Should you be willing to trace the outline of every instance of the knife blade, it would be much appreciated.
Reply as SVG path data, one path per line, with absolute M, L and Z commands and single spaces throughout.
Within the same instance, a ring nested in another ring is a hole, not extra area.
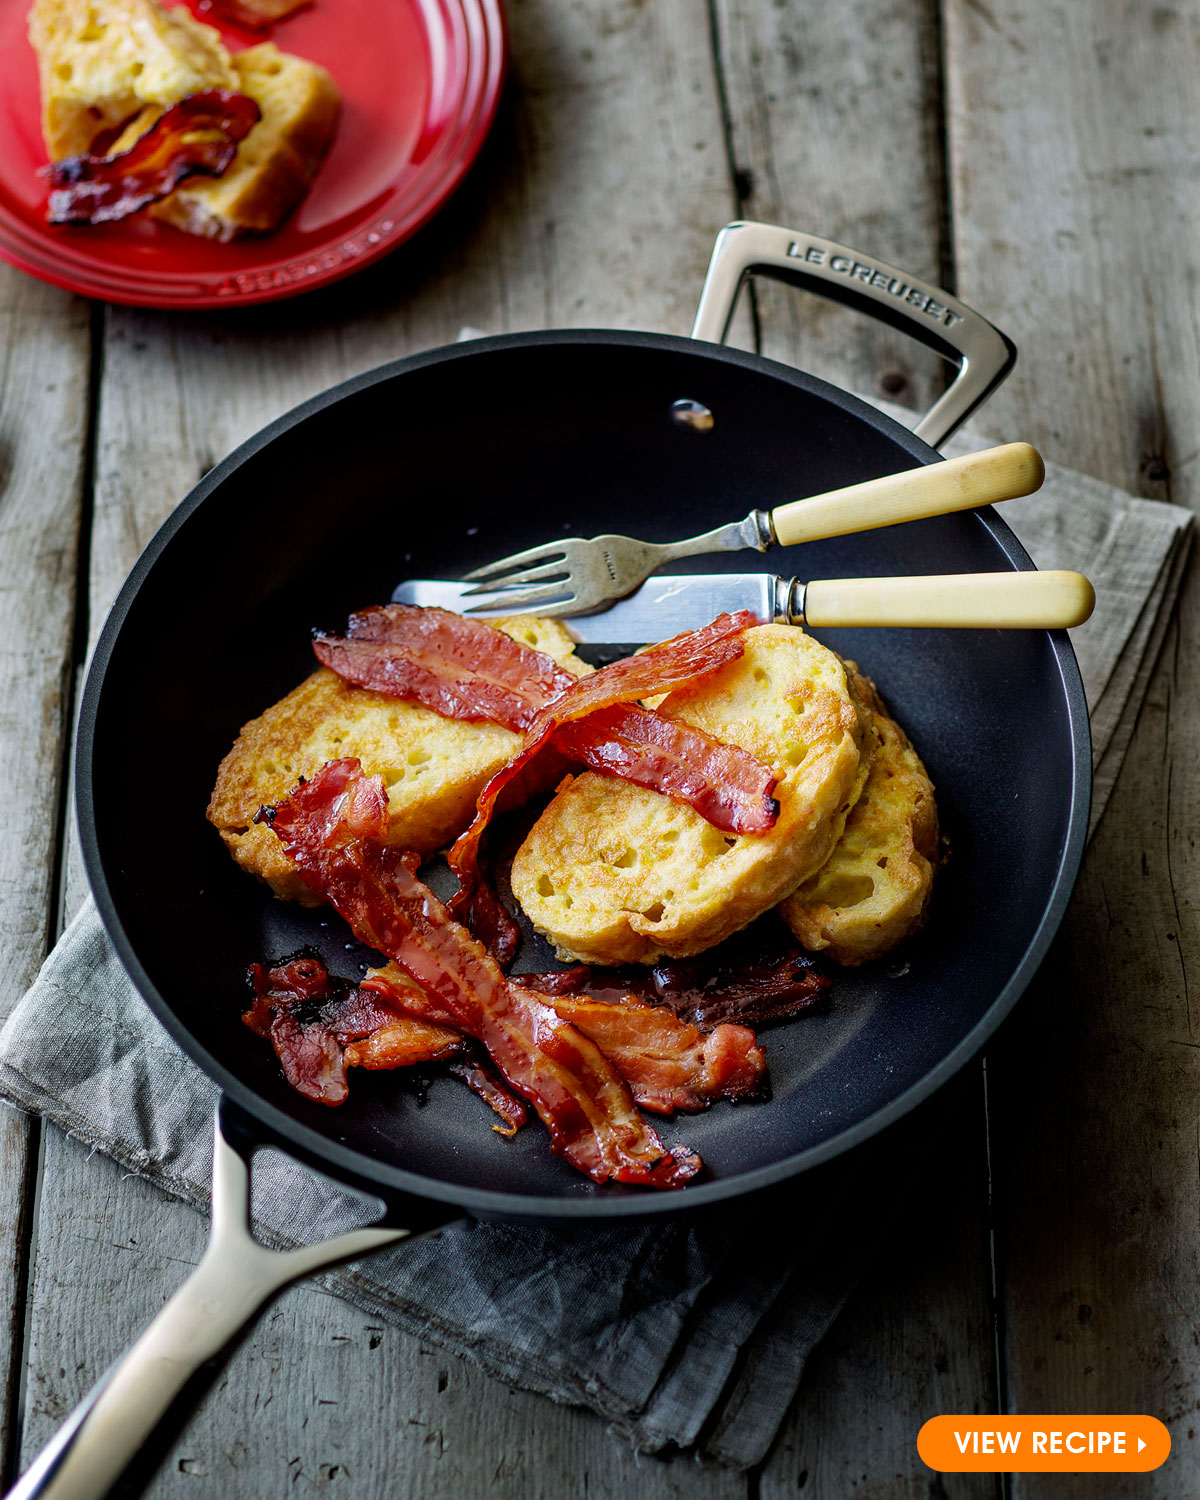
M 595 614 L 559 617 L 559 621 L 577 641 L 602 644 L 625 643 L 639 644 L 659 640 L 686 630 L 704 627 L 723 612 L 747 609 L 766 622 L 787 614 L 779 592 L 787 583 L 774 575 L 749 572 L 654 576 L 629 595 Z M 392 602 L 442 608 L 461 613 L 466 605 L 478 606 L 481 602 L 477 595 L 466 601 L 464 595 L 479 586 L 468 582 L 419 579 L 402 582 L 392 594 Z M 474 607 L 471 617 L 486 619 L 513 613 L 500 602 L 485 611 Z

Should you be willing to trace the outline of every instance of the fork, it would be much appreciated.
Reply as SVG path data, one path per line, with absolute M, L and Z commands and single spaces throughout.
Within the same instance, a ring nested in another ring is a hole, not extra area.
M 620 535 L 562 539 L 515 553 L 464 575 L 464 580 L 479 585 L 463 594 L 464 599 L 487 596 L 490 602 L 467 606 L 465 614 L 498 607 L 547 617 L 593 613 L 628 595 L 664 564 L 686 557 L 751 548 L 764 552 L 773 544 L 786 546 L 959 511 L 1030 494 L 1039 488 L 1045 475 L 1041 457 L 1029 443 L 1010 443 L 942 462 L 907 470 L 782 505 L 768 512 L 755 508 L 745 519 L 678 542 L 658 544 Z

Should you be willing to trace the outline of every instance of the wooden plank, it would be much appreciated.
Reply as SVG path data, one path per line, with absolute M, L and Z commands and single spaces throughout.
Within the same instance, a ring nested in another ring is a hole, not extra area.
M 1022 1411 L 1146 1410 L 1171 1427 L 1175 1454 L 1158 1474 L 1112 1480 L 1104 1495 L 1182 1497 L 1196 1491 L 1198 1266 L 1195 1227 L 1200 1210 L 1196 1165 L 1197 1038 L 1193 1018 L 1200 940 L 1195 914 L 1200 885 L 1195 839 L 1200 782 L 1195 746 L 1200 714 L 1200 592 L 1193 572 L 1122 773 L 1050 965 L 993 1060 L 994 1154 L 999 1204 L 998 1251 L 1004 1278 L 1008 1400 Z M 993 403 L 1008 433 L 1042 443 L 1048 456 L 1143 493 L 1196 505 L 1200 375 L 1193 302 L 1200 255 L 1193 233 L 1198 192 L 1191 136 L 1200 96 L 1194 61 L 1200 30 L 1195 8 L 1104 0 L 1027 6 L 1019 0 L 949 0 L 947 21 L 955 250 L 963 296 L 976 299 L 1023 347 L 1016 374 Z M 1031 1476 L 1012 1483 L 1017 1500 L 1074 1494 L 1070 1478 Z
M 936 6 L 923 0 L 899 4 L 870 0 L 815 9 L 792 0 L 765 7 L 750 0 L 716 0 L 717 30 L 733 158 L 738 167 L 746 216 L 811 228 L 937 280 L 941 278 L 942 169 L 936 125 L 940 102 Z M 915 1433 L 932 1411 L 985 1409 L 995 1401 L 982 1095 L 976 1072 L 973 1086 L 956 1091 L 937 1115 L 944 1130 L 971 1143 L 955 1166 L 966 1184 L 944 1213 L 887 1232 L 887 1270 L 875 1277 L 816 1357 L 761 1480 L 763 1499 L 791 1494 L 806 1481 L 817 1495 L 848 1494 L 861 1483 L 878 1495 L 925 1495 L 929 1476 L 915 1453 Z M 944 385 L 940 366 L 909 340 L 808 297 L 759 283 L 757 301 L 764 353 L 812 369 L 851 389 L 927 406 Z M 963 1475 L 961 1495 L 991 1495 L 991 1480 Z
M 687 331 L 715 230 L 733 211 L 708 36 L 687 0 L 614 6 L 597 0 L 524 0 L 509 7 L 517 76 L 484 163 L 444 215 L 412 245 L 328 294 L 248 313 L 190 318 L 116 309 L 110 313 L 99 420 L 91 588 L 93 630 L 140 548 L 170 508 L 214 461 L 280 411 L 342 377 L 391 357 L 454 339 L 464 323 L 494 331 L 550 324 L 636 326 Z M 330 1296 L 301 1287 L 287 1292 L 243 1345 L 169 1454 L 149 1493 L 157 1497 L 205 1494 L 283 1495 L 302 1481 L 319 1490 L 365 1481 L 365 1494 L 614 1495 L 743 1497 L 744 1477 L 698 1468 L 692 1459 L 640 1460 L 591 1416 L 515 1392 L 391 1329 L 367 1328 L 361 1315 Z M 195 1214 L 48 1131 L 32 1304 L 28 1453 L 177 1283 L 199 1250 L 203 1229 Z
M 879 1235 L 873 1259 L 851 1302 L 809 1362 L 794 1408 L 759 1482 L 762 1500 L 784 1500 L 802 1490 L 817 1497 L 861 1494 L 893 1500 L 924 1500 L 942 1493 L 916 1453 L 916 1437 L 923 1422 L 938 1412 L 984 1412 L 996 1410 L 990 1276 L 986 1229 L 988 1212 L 982 1064 L 974 1064 L 910 1121 L 896 1127 L 897 1140 L 882 1145 L 878 1200 L 889 1207 L 867 1231 Z M 945 1479 L 954 1500 L 988 1500 L 998 1494 L 995 1476 L 962 1473 Z M 897 1176 L 909 1186 L 897 1193 Z
M 5 812 L 0 831 L 0 1016 L 6 1015 L 34 976 L 46 951 L 54 903 L 76 599 L 77 560 L 89 394 L 90 316 L 87 304 L 0 265 L 0 741 L 4 745 Z M 23 1302 L 37 1125 L 4 1106 L 0 1116 L 0 1318 L 5 1335 L 0 1363 L 0 1463 L 10 1464 L 23 1332 Z
M 367 1500 L 410 1494 L 438 1500 L 485 1494 L 498 1500 L 558 1500 L 567 1494 L 636 1495 L 641 1500 L 743 1500 L 745 1478 L 685 1460 L 639 1459 L 593 1416 L 503 1386 L 467 1364 L 312 1288 L 298 1287 L 278 1298 L 208 1392 L 146 1492 L 156 1500 L 232 1495 L 266 1499 L 304 1493 L 353 1493 Z M 201 1255 L 205 1231 L 202 1219 L 139 1179 L 123 1178 L 119 1167 L 51 1129 L 41 1215 L 59 1237 L 53 1251 L 39 1254 L 31 1321 L 28 1444 L 43 1445 L 94 1376 L 128 1345 Z
M 715 0 L 716 29 L 724 74 L 730 137 L 743 216 L 802 229 L 840 241 L 940 284 L 949 270 L 943 262 L 944 173 L 938 135 L 940 108 L 939 31 L 937 0 L 906 0 L 896 5 L 867 0 L 815 9 L 796 0 L 779 0 L 768 6 L 753 0 Z M 763 353 L 814 372 L 848 389 L 925 410 L 944 388 L 946 366 L 935 354 L 905 336 L 828 302 L 760 280 L 755 284 Z

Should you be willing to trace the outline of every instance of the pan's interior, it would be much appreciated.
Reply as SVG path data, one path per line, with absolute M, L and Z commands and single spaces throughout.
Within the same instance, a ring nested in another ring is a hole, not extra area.
M 235 868 L 203 816 L 217 764 L 242 725 L 310 671 L 309 627 L 342 625 L 348 610 L 386 598 L 403 576 L 454 576 L 497 555 L 558 535 L 618 530 L 661 540 L 705 529 L 749 510 L 915 464 L 928 449 L 801 374 L 674 340 L 612 335 L 480 346 L 367 382 L 235 454 L 168 526 L 113 613 L 86 700 L 80 817 L 100 904 L 156 1011 L 228 1089 L 288 1128 L 300 1145 L 375 1178 L 469 1199 L 476 1192 L 594 1201 L 623 1194 L 593 1187 L 551 1155 L 536 1123 L 509 1142 L 492 1132 L 486 1106 L 450 1078 L 436 1079 L 423 1103 L 395 1074 L 352 1074 L 351 1101 L 336 1111 L 307 1102 L 286 1087 L 270 1049 L 239 1024 L 246 964 L 312 943 L 349 975 L 360 957 L 338 917 L 279 904 Z M 662 1129 L 701 1150 L 711 1183 L 814 1157 L 831 1142 L 852 1139 L 944 1063 L 974 1030 L 1006 1005 L 1076 841 L 1079 801 L 1063 653 L 1041 632 L 831 631 L 823 637 L 870 673 L 930 767 L 951 852 L 926 931 L 889 961 L 836 976 L 831 1008 L 766 1033 L 774 1095 L 764 1104 L 719 1107 Z M 961 515 L 779 551 L 705 558 L 703 570 L 763 568 L 806 577 L 975 571 L 1008 567 L 1011 542 L 979 516 Z M 683 397 L 704 401 L 717 420 L 707 435 L 675 426 L 669 408 Z

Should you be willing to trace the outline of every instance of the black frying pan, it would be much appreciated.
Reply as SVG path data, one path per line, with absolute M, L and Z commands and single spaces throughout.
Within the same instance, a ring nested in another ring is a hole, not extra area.
M 938 459 L 933 447 L 860 401 L 804 373 L 710 342 L 646 333 L 558 332 L 488 338 L 407 358 L 342 384 L 272 424 L 207 475 L 163 526 L 125 584 L 101 636 L 84 693 L 76 770 L 85 861 L 102 917 L 126 967 L 161 1023 L 222 1088 L 230 1122 L 222 1172 L 238 1176 L 237 1157 L 266 1140 L 385 1199 L 399 1221 L 422 1228 L 458 1214 L 567 1219 L 660 1216 L 765 1187 L 841 1153 L 912 1109 L 979 1049 L 1025 988 L 1060 922 L 1085 845 L 1091 753 L 1083 688 L 1067 636 L 1034 631 L 825 631 L 822 638 L 869 671 L 929 765 L 952 850 L 952 875 L 939 881 L 929 927 L 892 962 L 837 974 L 830 1010 L 770 1031 L 771 1102 L 737 1109 L 719 1106 L 661 1132 L 696 1146 L 707 1164 L 701 1179 L 673 1195 L 591 1185 L 550 1153 L 537 1125 L 504 1142 L 488 1129 L 483 1106 L 452 1080 L 437 1080 L 420 1110 L 388 1074 L 354 1075 L 349 1103 L 334 1111 L 305 1100 L 286 1086 L 270 1048 L 239 1023 L 246 964 L 314 944 L 336 972 L 357 973 L 340 920 L 278 902 L 237 870 L 202 815 L 218 764 L 241 726 L 311 670 L 310 626 L 340 626 L 351 609 L 388 597 L 401 577 L 452 576 L 553 535 L 619 531 L 666 541 L 790 499 Z M 702 306 L 702 333 L 720 339 L 746 269 L 822 281 L 825 292 L 863 303 L 963 361 L 963 374 L 925 424 L 939 438 L 1006 373 L 1012 347 L 954 298 L 837 245 L 760 225 L 716 255 Z M 769 553 L 766 571 L 820 577 L 1028 569 L 1030 561 L 1002 520 L 984 510 Z M 63 1482 L 84 1439 L 102 1432 L 109 1393 L 45 1464 Z M 707 434 L 672 421 L 674 402 L 700 400 L 717 418 Z M 127 1420 L 123 1437 L 108 1438 L 109 1471 L 135 1433 Z M 747 568 L 737 556 L 705 560 L 705 570 Z M 56 1493 L 43 1475 L 27 1493 Z M 272 1287 L 303 1268 L 281 1269 Z

